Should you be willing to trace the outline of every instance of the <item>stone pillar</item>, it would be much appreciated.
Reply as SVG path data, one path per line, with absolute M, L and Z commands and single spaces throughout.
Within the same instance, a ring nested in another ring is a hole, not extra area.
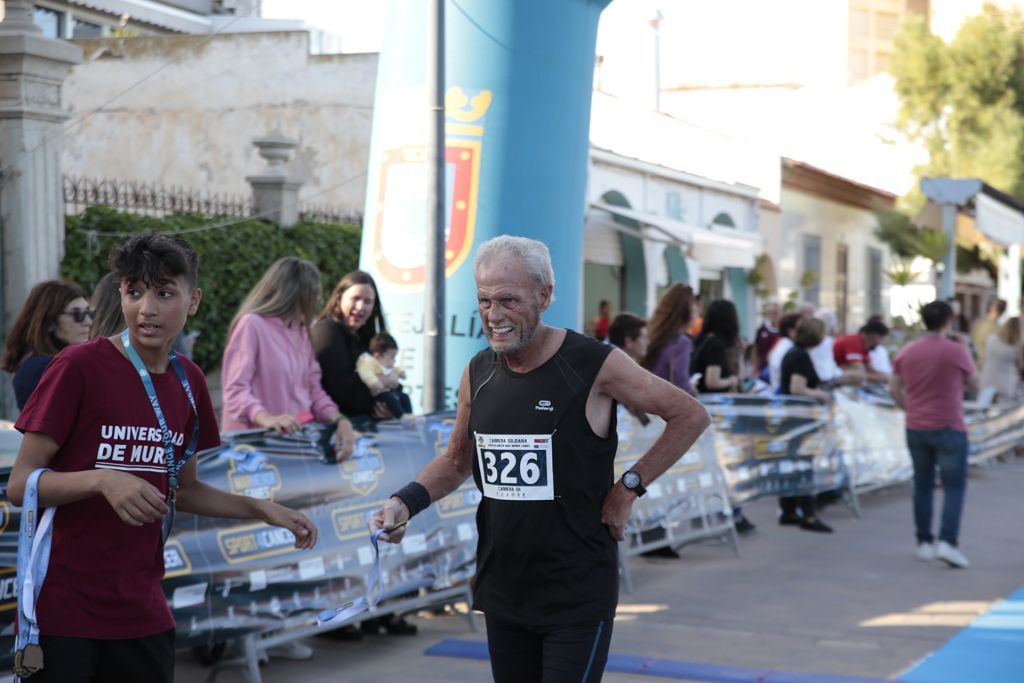
M 57 277 L 64 252 L 64 205 L 62 193 L 61 155 L 63 143 L 63 124 L 69 118 L 62 106 L 61 88 L 72 66 L 82 62 L 82 49 L 67 42 L 43 37 L 32 20 L 33 4 L 28 0 L 6 0 L 4 20 L 0 24 L 0 221 L 2 225 L 2 303 L 4 332 L 10 328 L 32 286 L 39 281 Z M 0 398 L 2 414 L 11 415 L 13 411 L 5 398 L 9 396 L 9 382 L 4 381 Z
M 298 196 L 302 183 L 289 178 L 286 164 L 299 144 L 280 135 L 273 135 L 253 140 L 253 144 L 259 149 L 259 154 L 269 163 L 264 175 L 250 176 L 246 178 L 253 190 L 253 207 L 257 216 L 272 221 L 285 228 L 293 227 L 298 223 L 299 211 Z

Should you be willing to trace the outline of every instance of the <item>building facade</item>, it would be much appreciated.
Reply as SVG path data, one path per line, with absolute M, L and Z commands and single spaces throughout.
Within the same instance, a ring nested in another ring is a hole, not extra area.
M 260 0 L 37 0 L 34 4 L 34 20 L 46 37 L 68 39 L 108 37 L 112 35 L 131 36 L 142 36 L 189 33 L 194 34 L 206 34 L 224 30 L 235 31 L 259 24 Z M 302 22 L 291 22 L 296 29 Z
M 64 87 L 71 116 L 61 163 L 69 176 L 157 184 L 238 196 L 251 192 L 245 177 L 265 168 L 252 139 L 276 135 L 300 143 L 287 168 L 288 176 L 303 183 L 299 202 L 333 206 L 347 212 L 362 213 L 378 55 L 310 55 L 308 32 L 227 33 L 214 36 L 181 35 L 75 40 L 84 50 L 84 63 L 74 68 Z
M 771 261 L 781 299 L 797 304 L 806 302 L 835 311 L 841 328 L 846 331 L 855 331 L 873 315 L 889 316 L 889 283 L 885 274 L 891 267 L 890 249 L 874 235 L 877 223 L 873 208 L 892 208 L 896 198 L 894 194 L 852 181 L 799 161 L 785 158 L 782 163 L 782 193 L 778 220 L 765 221 L 765 253 Z

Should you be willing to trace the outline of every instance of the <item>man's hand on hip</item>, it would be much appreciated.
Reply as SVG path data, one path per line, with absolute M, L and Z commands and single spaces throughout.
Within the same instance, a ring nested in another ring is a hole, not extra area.
M 625 540 L 625 531 L 633 503 L 637 497 L 634 493 L 625 489 L 621 482 L 617 482 L 612 488 L 603 502 L 601 514 L 601 522 L 607 526 L 613 538 L 619 541 Z

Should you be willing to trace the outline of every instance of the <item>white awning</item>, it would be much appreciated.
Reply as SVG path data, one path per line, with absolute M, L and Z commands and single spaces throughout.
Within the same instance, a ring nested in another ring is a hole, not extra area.
M 633 220 L 640 224 L 652 228 L 660 234 L 651 236 L 640 234 L 641 238 L 680 244 L 690 248 L 692 258 L 703 267 L 717 268 L 734 267 L 748 269 L 753 268 L 760 248 L 760 235 L 725 228 L 710 230 L 660 216 L 644 214 L 634 210 L 601 202 L 592 202 L 591 207 L 614 215 Z M 627 229 L 623 232 L 635 232 Z
M 990 239 L 1003 247 L 1024 243 L 1024 216 L 1016 209 L 1003 203 L 998 200 L 983 193 L 979 193 L 975 198 L 975 220 L 977 229 Z

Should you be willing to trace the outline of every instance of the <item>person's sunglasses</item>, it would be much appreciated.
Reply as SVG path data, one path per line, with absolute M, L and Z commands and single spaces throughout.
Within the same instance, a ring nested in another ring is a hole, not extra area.
M 83 322 L 86 318 L 94 319 L 96 311 L 91 308 L 81 309 L 75 308 L 61 313 L 71 316 L 75 322 L 79 323 Z

